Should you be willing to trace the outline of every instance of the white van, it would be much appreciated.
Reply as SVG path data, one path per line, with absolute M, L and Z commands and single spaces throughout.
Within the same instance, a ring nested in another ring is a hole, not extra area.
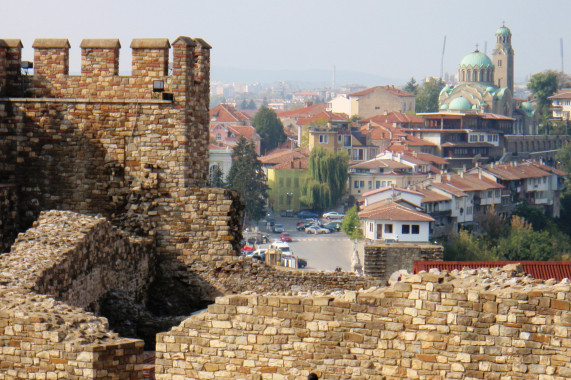
M 287 255 L 291 255 L 293 254 L 287 242 L 275 241 L 270 245 L 270 249 L 278 249 L 282 251 L 282 254 Z

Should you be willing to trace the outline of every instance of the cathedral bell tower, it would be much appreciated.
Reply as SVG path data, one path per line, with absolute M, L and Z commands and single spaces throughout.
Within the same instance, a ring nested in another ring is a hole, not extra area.
M 500 88 L 507 87 L 513 95 L 514 85 L 514 52 L 511 43 L 511 37 L 512 35 L 510 29 L 504 25 L 496 30 L 496 36 L 497 39 L 495 48 L 493 51 L 493 63 L 495 67 L 494 74 L 494 85 Z

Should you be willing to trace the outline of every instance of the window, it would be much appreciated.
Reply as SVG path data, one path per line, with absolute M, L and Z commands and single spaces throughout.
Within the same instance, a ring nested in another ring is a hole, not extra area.
M 492 135 L 488 135 L 487 137 L 487 141 L 490 142 L 492 141 L 493 136 Z
M 359 181 L 356 181 L 355 179 L 353 186 L 356 190 L 357 189 L 359 188 Z
M 477 142 L 478 140 L 478 136 L 476 135 L 470 135 L 470 142 Z
M 354 182 L 354 186 L 353 186 L 355 189 L 364 188 L 364 181 L 359 181 L 355 180 Z
M 401 230 L 402 234 L 410 234 L 410 225 L 406 224 L 403 224 Z
M 419 234 L 420 232 L 420 226 L 418 225 L 414 225 L 413 223 L 411 230 L 412 234 Z
M 291 179 L 292 181 L 291 177 L 287 177 L 289 178 L 286 178 L 286 187 L 289 188 L 291 187 Z
M 220 133 L 217 133 L 216 135 L 216 139 L 217 141 L 221 141 L 222 138 Z
M 467 209 L 467 215 L 472 215 L 473 213 L 473 208 L 472 206 L 468 206 Z
M 384 231 L 385 233 L 389 233 L 392 234 L 393 232 L 393 224 L 385 224 L 384 227 Z
M 328 135 L 319 135 L 319 142 L 322 143 L 328 143 Z
M 341 143 L 342 139 L 342 136 L 340 135 L 338 135 L 337 138 L 338 143 Z
M 498 60 L 497 65 L 498 67 L 502 67 L 502 60 Z
M 346 147 L 350 147 L 351 145 L 351 136 L 343 136 L 343 146 Z
M 376 181 L 375 184 L 375 188 L 378 189 L 381 187 L 381 183 L 380 181 Z
M 375 110 L 380 110 L 380 106 L 375 106 Z
M 547 177 L 543 177 L 543 183 L 546 184 L 547 182 Z
M 297 177 L 295 178 L 294 179 L 294 184 L 295 188 L 298 188 L 299 186 L 299 178 Z
M 498 141 L 498 135 L 493 135 L 493 141 L 496 142 Z
M 368 190 L 371 190 L 372 188 L 372 181 L 368 181 Z
M 371 222 L 370 224 L 369 222 L 369 231 L 372 232 L 373 232 L 374 225 L 375 224 Z
M 485 135 L 480 135 L 480 142 L 484 142 L 485 140 Z

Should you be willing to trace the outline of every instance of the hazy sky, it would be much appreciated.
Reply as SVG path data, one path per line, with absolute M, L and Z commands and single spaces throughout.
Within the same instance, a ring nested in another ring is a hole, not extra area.
M 166 0 L 136 0 L 132 1 L 114 0 L 93 1 L 75 0 L 1 0 L 2 20 L 0 24 L 0 38 L 20 38 L 24 45 L 24 59 L 33 60 L 32 42 L 36 38 L 67 38 L 70 42 L 70 72 L 80 71 L 80 41 L 85 38 L 120 38 L 122 47 L 120 71 L 130 71 L 130 43 L 133 38 L 166 37 L 173 41 L 179 36 L 201 37 L 212 45 L 212 62 L 213 66 L 249 69 L 302 70 L 311 69 L 332 70 L 334 64 L 338 70 L 356 71 L 392 78 L 417 78 L 439 74 L 443 40 L 447 36 L 444 64 L 444 72 L 455 73 L 462 57 L 475 49 L 476 43 L 490 55 L 495 44 L 495 31 L 504 22 L 512 31 L 512 41 L 516 56 L 515 73 L 517 79 L 547 69 L 561 69 L 560 39 L 563 38 L 566 57 L 565 67 L 571 72 L 571 0 L 483 0 L 472 2 L 457 0 L 399 0 L 395 1 L 351 0 Z

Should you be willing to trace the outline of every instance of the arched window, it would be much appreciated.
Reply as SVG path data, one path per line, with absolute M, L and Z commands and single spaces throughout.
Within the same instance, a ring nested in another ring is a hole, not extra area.
M 476 68 L 473 72 L 472 81 L 477 81 L 477 71 Z

